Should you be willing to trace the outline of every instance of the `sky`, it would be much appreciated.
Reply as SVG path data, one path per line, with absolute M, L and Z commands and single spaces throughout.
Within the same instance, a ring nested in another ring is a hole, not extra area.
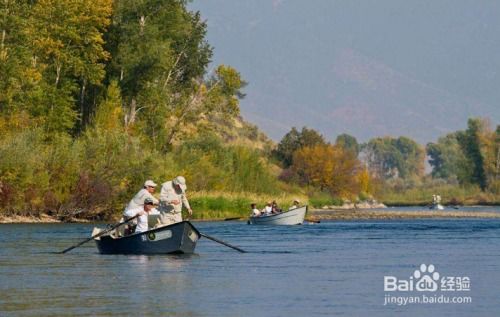
M 378 136 L 409 136 L 424 144 L 446 134 L 466 127 L 468 117 L 488 117 L 494 126 L 500 122 L 500 1 L 427 0 L 411 1 L 389 0 L 310 0 L 195 0 L 189 5 L 192 10 L 199 10 L 208 25 L 207 41 L 214 47 L 213 65 L 226 64 L 235 67 L 249 84 L 245 89 L 247 96 L 241 102 L 242 115 L 247 120 L 257 125 L 273 139 L 278 140 L 294 126 L 299 127 L 305 126 L 319 130 L 328 140 L 334 140 L 339 133 L 350 133 L 363 142 Z

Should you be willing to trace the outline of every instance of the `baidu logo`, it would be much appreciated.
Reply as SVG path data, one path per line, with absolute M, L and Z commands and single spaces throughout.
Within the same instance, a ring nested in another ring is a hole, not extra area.
M 425 265 L 427 264 L 421 264 L 408 279 L 400 279 L 394 276 L 384 276 L 384 291 L 389 292 L 399 291 L 402 292 L 410 292 L 414 291 L 423 292 L 450 291 L 470 291 L 470 278 L 466 276 L 462 277 L 450 276 L 441 276 L 433 264 Z
M 424 264 L 421 264 L 420 269 L 415 271 L 413 275 L 416 280 L 415 287 L 417 291 L 429 291 L 433 292 L 438 289 L 439 273 L 435 271 L 435 267 L 431 263 L 428 267 Z
M 471 296 L 455 296 L 459 293 L 448 293 L 451 292 L 469 292 L 471 289 L 471 282 L 469 276 L 443 276 L 438 272 L 433 264 L 421 264 L 407 279 L 403 279 L 393 276 L 384 276 L 384 290 L 386 293 L 384 299 L 384 305 L 399 305 L 399 306 L 411 304 L 469 304 L 473 301 Z

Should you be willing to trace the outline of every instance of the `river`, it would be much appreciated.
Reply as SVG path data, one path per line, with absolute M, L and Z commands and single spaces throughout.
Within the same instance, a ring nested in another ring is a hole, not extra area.
M 248 226 L 243 222 L 195 222 L 200 231 L 236 245 L 248 251 L 245 255 L 205 239 L 200 240 L 194 256 L 143 256 L 99 255 L 93 241 L 64 255 L 55 253 L 89 236 L 93 224 L 0 224 L 0 316 L 310 316 L 496 316 L 500 310 L 500 219 L 419 219 L 414 220 L 354 221 L 332 222 L 289 227 Z M 416 269 L 421 276 L 456 278 L 467 278 L 469 283 L 457 285 L 454 290 L 420 291 L 384 291 L 384 276 L 410 281 Z M 424 295 L 428 298 L 460 298 L 471 303 L 422 303 L 386 302 L 387 298 L 418 297 L 422 299 Z M 425 263 L 425 271 L 419 268 Z

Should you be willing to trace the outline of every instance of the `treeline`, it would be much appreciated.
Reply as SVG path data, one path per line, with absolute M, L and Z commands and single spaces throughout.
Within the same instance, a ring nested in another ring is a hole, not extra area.
M 186 10 L 187 1 L 127 0 L 8 0 L 0 2 L 0 208 L 3 213 L 35 213 L 45 212 L 63 217 L 75 215 L 96 218 L 109 217 L 111 213 L 118 212 L 145 180 L 151 178 L 161 182 L 182 174 L 188 178 L 190 190 L 223 190 L 263 193 L 277 192 L 278 185 L 260 151 L 241 145 L 227 145 L 227 140 L 241 138 L 263 143 L 267 140 L 254 127 L 239 120 L 239 99 L 244 96 L 241 90 L 245 85 L 238 71 L 222 64 L 207 72 L 213 48 L 205 40 L 206 23 L 201 20 L 199 13 Z
M 294 128 L 283 137 L 273 154 L 284 168 L 280 178 L 285 181 L 305 186 L 313 193 L 319 191 L 343 199 L 364 199 L 374 196 L 384 199 L 389 196 L 412 202 L 424 202 L 428 200 L 432 192 L 441 191 L 448 193 L 447 201 L 463 200 L 463 192 L 450 190 L 451 187 L 467 188 L 468 193 L 475 194 L 481 192 L 497 198 L 500 193 L 500 125 L 494 131 L 487 120 L 477 118 L 468 120 L 468 128 L 463 131 L 458 131 L 442 137 L 435 143 L 429 143 L 424 147 L 408 137 L 380 137 L 374 138 L 360 145 L 355 137 L 345 134 L 339 135 L 334 144 L 327 143 L 323 136 L 314 130 L 305 128 L 300 131 Z M 425 174 L 425 165 L 427 158 L 432 170 L 430 175 Z M 412 190 L 412 195 L 401 195 Z
M 208 75 L 206 71 L 213 50 L 205 40 L 206 26 L 197 13 L 189 12 L 186 8 L 186 1 L 122 0 L 50 0 L 28 1 L 17 0 L 13 1 L 2 1 L 0 5 L 0 110 L 3 117 L 10 121 L 20 116 L 30 117 L 30 125 L 36 125 L 51 133 L 70 133 L 74 136 L 83 132 L 93 119 L 109 94 L 119 94 L 119 113 L 110 113 L 116 119 L 114 124 L 123 126 L 129 133 L 144 134 L 155 149 L 165 150 L 178 138 L 181 126 L 203 115 L 218 114 L 230 117 L 239 114 L 238 97 L 244 96 L 240 90 L 244 85 L 237 71 L 230 67 L 221 65 Z
M 43 212 L 62 217 L 108 218 L 119 212 L 147 178 L 162 182 L 181 174 L 187 178 L 190 191 L 214 192 L 226 197 L 275 197 L 285 205 L 290 198 L 286 193 L 321 202 L 341 203 L 343 198 L 353 200 L 380 197 L 414 188 L 430 188 L 429 184 L 447 184 L 451 186 L 471 186 L 485 193 L 499 193 L 499 128 L 492 130 L 484 120 L 471 119 L 467 130 L 450 134 L 424 148 L 409 138 L 376 138 L 360 145 L 353 136 L 342 134 L 331 144 L 314 129 L 291 130 L 276 147 L 255 127 L 242 121 L 239 116 L 239 100 L 244 97 L 245 82 L 234 68 L 222 64 L 208 71 L 213 49 L 206 40 L 206 25 L 198 13 L 187 10 L 185 0 L 8 0 L 0 2 L 0 214 L 37 214 Z M 426 155 L 434 169 L 431 176 L 424 175 Z

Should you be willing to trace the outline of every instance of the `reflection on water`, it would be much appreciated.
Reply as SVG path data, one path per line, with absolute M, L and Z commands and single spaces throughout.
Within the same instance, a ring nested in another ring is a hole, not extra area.
M 189 256 L 142 256 L 100 255 L 92 241 L 64 255 L 56 253 L 86 238 L 94 225 L 83 224 L 52 224 L 0 225 L 0 316 L 63 316 L 74 315 L 89 316 L 314 316 L 318 315 L 373 316 L 495 316 L 499 310 L 500 279 L 499 264 L 500 220 L 456 220 L 445 220 L 329 222 L 304 226 L 285 227 L 249 226 L 241 222 L 201 223 L 195 224 L 201 231 L 241 247 L 250 252 L 243 254 L 205 239 L 198 241 L 197 254 Z M 432 263 L 442 273 L 470 276 L 473 304 L 457 305 L 384 306 L 383 275 L 406 276 L 422 263 Z

